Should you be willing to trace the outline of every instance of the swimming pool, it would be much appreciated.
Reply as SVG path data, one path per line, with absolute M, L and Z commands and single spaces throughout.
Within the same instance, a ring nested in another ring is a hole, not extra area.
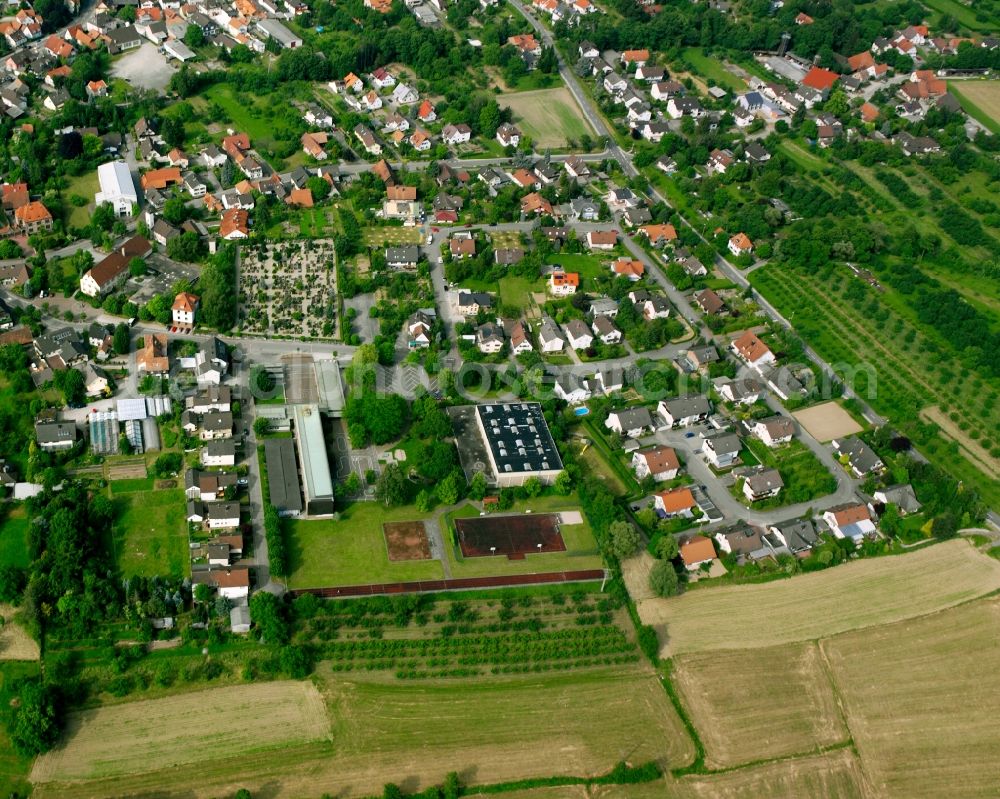
M 573 412 L 575 416 L 583 416 L 589 414 L 590 410 L 587 406 L 582 406 L 577 408 Z

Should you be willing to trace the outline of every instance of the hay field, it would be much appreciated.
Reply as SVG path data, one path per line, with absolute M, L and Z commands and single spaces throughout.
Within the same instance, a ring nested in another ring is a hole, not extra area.
M 1000 81 L 994 80 L 985 81 L 973 80 L 962 80 L 948 82 L 948 88 L 959 100 L 964 110 L 989 129 L 995 133 L 1000 131 Z
M 664 658 L 688 652 L 765 647 L 785 643 L 815 639 L 870 626 L 914 618 L 977 598 L 1000 588 L 1000 562 L 980 553 L 964 540 L 953 540 L 902 555 L 860 560 L 823 571 L 769 583 L 698 589 L 672 599 L 649 599 L 638 602 L 638 611 L 642 622 L 658 629 Z
M 725 768 L 762 760 L 813 752 L 847 740 L 849 735 L 842 718 L 817 645 L 810 642 L 763 649 L 739 650 L 680 656 L 675 661 L 675 682 L 705 748 L 706 764 L 709 768 Z
M 1000 790 L 1000 723 L 1000 647 L 996 630 L 1000 629 L 1000 601 L 990 598 L 927 617 L 840 636 L 822 643 L 843 701 L 851 731 L 876 795 L 890 797 L 961 797 L 996 796 Z
M 217 688 L 164 698 L 103 707 L 71 714 L 62 745 L 37 759 L 31 774 L 33 784 L 124 777 L 136 773 L 210 761 L 224 754 L 237 753 L 251 761 L 253 752 L 287 744 L 323 739 L 329 735 L 329 723 L 320 692 L 309 682 L 283 681 Z
M 0 616 L 5 621 L 0 628 L 0 660 L 15 660 L 36 661 L 40 659 L 40 652 L 38 644 L 34 641 L 22 627 L 14 622 L 15 608 L 9 605 L 0 605 Z
M 322 664 L 316 677 L 331 719 L 332 740 L 315 743 L 294 743 L 245 756 L 241 749 L 200 741 L 201 748 L 216 755 L 191 769 L 168 768 L 162 754 L 150 763 L 148 772 L 82 783 L 51 783 L 36 785 L 34 799 L 67 799 L 155 794 L 166 784 L 186 799 L 206 799 L 232 795 L 241 786 L 267 786 L 269 799 L 299 799 L 326 793 L 342 797 L 379 795 L 385 782 L 393 781 L 412 792 L 441 782 L 449 771 L 457 771 L 466 783 L 481 784 L 554 775 L 587 775 L 607 773 L 621 758 L 640 763 L 655 759 L 670 767 L 681 767 L 693 761 L 694 746 L 651 668 L 638 664 L 573 672 L 524 675 L 483 680 L 401 681 L 381 674 L 346 680 Z M 242 721 L 241 728 L 255 731 L 265 724 Z M 156 752 L 170 753 L 170 744 L 160 744 Z M 190 733 L 192 725 L 184 722 L 182 733 Z M 564 799 L 559 793 L 544 799 Z
M 791 413 L 796 419 L 817 441 L 824 442 L 861 432 L 862 428 L 846 410 L 836 402 L 832 401 Z
M 496 98 L 500 106 L 511 109 L 514 123 L 524 134 L 532 139 L 536 147 L 562 148 L 568 145 L 569 140 L 578 140 L 584 133 L 593 135 L 593 130 L 586 121 L 571 93 L 564 87 L 500 95 Z

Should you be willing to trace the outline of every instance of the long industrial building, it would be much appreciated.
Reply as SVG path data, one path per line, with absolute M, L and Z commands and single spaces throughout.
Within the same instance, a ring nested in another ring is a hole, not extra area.
M 117 216 L 130 216 L 134 205 L 138 202 L 138 197 L 128 165 L 123 161 L 112 161 L 98 166 L 98 177 L 101 191 L 95 194 L 95 204 L 109 203 L 114 207 Z
M 297 445 L 304 492 L 306 513 L 310 515 L 326 515 L 334 513 L 334 499 L 333 484 L 322 425 L 322 418 L 317 404 L 293 405 L 293 416 L 294 436 Z
M 281 516 L 299 515 L 303 509 L 301 486 L 296 459 L 294 441 L 289 438 L 270 438 L 264 440 L 264 453 L 268 479 L 269 501 L 278 511 Z

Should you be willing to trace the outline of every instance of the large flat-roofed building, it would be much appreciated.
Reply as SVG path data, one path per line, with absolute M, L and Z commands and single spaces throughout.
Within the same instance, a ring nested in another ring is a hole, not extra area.
M 544 483 L 552 483 L 563 467 L 561 459 L 544 417 L 540 403 L 504 403 L 480 405 L 476 407 L 476 417 L 480 433 L 484 439 L 489 460 L 499 486 L 504 487 L 522 485 L 529 477 L 536 477 Z
M 289 438 L 271 438 L 264 441 L 265 462 L 267 470 L 269 494 L 268 500 L 278 511 L 280 515 L 298 515 L 303 511 L 303 505 L 301 487 L 296 459 L 294 441 Z
M 293 405 L 293 420 L 295 441 L 297 445 L 304 492 L 306 513 L 310 515 L 319 515 L 332 514 L 334 509 L 333 486 L 319 408 L 317 404 Z
M 128 165 L 123 161 L 114 161 L 103 164 L 98 167 L 98 178 L 101 190 L 95 196 L 95 202 L 98 206 L 103 203 L 111 203 L 117 216 L 128 216 L 132 214 L 133 206 L 138 202 L 138 198 L 134 183 Z

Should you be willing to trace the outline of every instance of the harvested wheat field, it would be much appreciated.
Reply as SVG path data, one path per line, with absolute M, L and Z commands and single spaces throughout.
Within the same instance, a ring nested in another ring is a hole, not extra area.
M 763 584 L 714 587 L 690 591 L 678 598 L 641 600 L 637 608 L 642 622 L 656 627 L 662 646 L 661 653 L 665 658 L 688 652 L 764 647 L 820 638 L 856 629 L 913 618 L 966 602 L 1000 588 L 1000 562 L 979 552 L 964 540 L 953 540 L 901 555 L 860 560 L 823 571 Z
M 830 664 L 862 762 L 877 795 L 910 799 L 921 797 L 996 797 L 1000 792 L 1000 671 L 1000 600 L 986 599 L 926 617 L 840 636 L 821 644 Z
M 328 793 L 342 798 L 377 795 L 390 780 L 413 792 L 441 782 L 450 771 L 457 771 L 465 784 L 481 784 L 557 775 L 587 776 L 606 773 L 622 758 L 638 763 L 655 760 L 667 767 L 683 767 L 694 760 L 693 744 L 650 666 L 635 664 L 580 671 L 496 678 L 434 681 L 401 681 L 380 674 L 345 680 L 323 665 L 316 676 L 332 723 L 332 740 L 310 743 L 293 743 L 245 755 L 243 750 L 198 740 L 199 747 L 216 755 L 190 769 L 169 768 L 165 754 L 154 758 L 144 773 L 88 782 L 36 784 L 34 799 L 164 795 L 162 786 L 169 783 L 173 796 L 196 799 L 230 796 L 241 786 L 267 786 L 269 799 L 299 799 Z M 198 726 L 194 716 L 191 722 L 175 723 L 182 737 Z M 242 722 L 241 728 L 253 732 L 264 728 L 267 722 Z M 124 757 L 145 756 L 134 747 L 123 749 Z M 171 743 L 161 740 L 156 752 L 171 753 Z
M 0 618 L 4 619 L 0 630 L 0 660 L 16 660 L 37 661 L 40 657 L 39 646 L 20 625 L 14 622 L 15 608 L 8 605 L 0 605 Z
M 706 767 L 723 768 L 796 754 L 810 754 L 848 739 L 849 735 L 843 721 L 817 645 L 811 642 L 767 648 L 683 655 L 675 659 L 675 681 L 692 721 L 699 732 L 705 749 Z
M 214 760 L 222 754 L 236 753 L 251 762 L 255 751 L 300 742 L 314 741 L 329 736 L 329 723 L 322 697 L 312 683 L 284 681 L 216 688 L 159 699 L 120 704 L 71 714 L 62 745 L 37 759 L 31 774 L 32 783 L 69 782 L 117 777 Z M 198 768 L 176 770 L 197 773 Z

